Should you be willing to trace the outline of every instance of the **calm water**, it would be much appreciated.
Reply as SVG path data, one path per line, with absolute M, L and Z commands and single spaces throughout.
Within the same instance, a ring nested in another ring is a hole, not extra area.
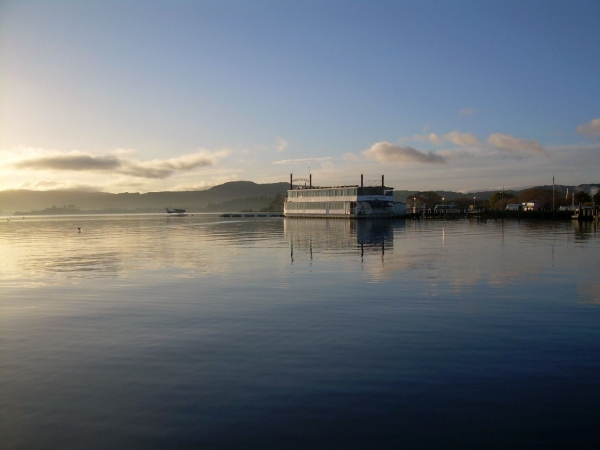
M 186 217 L 140 216 L 35 217 L 0 221 L 0 447 L 4 449 L 358 448 L 457 449 L 506 448 L 600 448 L 600 231 L 595 224 L 512 222 L 444 222 L 247 219 L 224 219 L 207 214 Z

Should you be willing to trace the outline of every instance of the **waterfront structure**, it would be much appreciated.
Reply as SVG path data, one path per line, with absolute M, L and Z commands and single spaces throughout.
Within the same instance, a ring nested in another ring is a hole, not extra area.
M 523 207 L 523 211 L 533 211 L 541 209 L 541 202 L 537 201 L 530 201 L 528 202 L 524 202 L 522 203 Z
M 308 179 L 309 186 L 293 185 L 294 180 L 290 174 L 290 188 L 284 204 L 284 217 L 349 218 L 390 218 L 405 215 L 405 204 L 394 200 L 392 187 L 385 186 L 383 175 L 380 186 L 363 186 L 363 175 L 361 175 L 361 185 L 318 187 L 312 186 L 312 176 Z
M 450 218 L 459 218 L 461 212 L 457 205 L 453 203 L 448 204 L 435 205 L 433 212 L 434 217 L 443 218 L 447 219 Z
M 572 220 L 583 221 L 593 221 L 598 215 L 598 209 L 593 201 L 588 203 L 580 204 L 579 205 L 572 216 Z

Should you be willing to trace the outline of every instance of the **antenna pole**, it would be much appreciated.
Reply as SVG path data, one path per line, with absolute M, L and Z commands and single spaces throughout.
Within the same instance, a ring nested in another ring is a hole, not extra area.
M 553 206 L 552 204 L 553 208 L 552 208 L 554 212 L 555 209 L 555 185 L 554 174 L 553 176 Z

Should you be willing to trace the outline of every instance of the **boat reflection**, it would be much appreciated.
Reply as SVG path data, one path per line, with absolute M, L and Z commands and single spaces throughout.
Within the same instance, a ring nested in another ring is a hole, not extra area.
M 285 218 L 284 223 L 284 234 L 289 241 L 292 261 L 294 260 L 294 251 L 308 253 L 312 261 L 314 253 L 353 253 L 363 255 L 367 253 L 384 255 L 388 251 L 393 249 L 394 228 L 405 227 L 405 222 L 386 219 L 357 220 L 353 219 L 317 219 Z
M 573 221 L 573 226 L 574 234 L 576 241 L 582 241 L 591 239 L 596 237 L 597 229 L 597 223 L 589 221 Z

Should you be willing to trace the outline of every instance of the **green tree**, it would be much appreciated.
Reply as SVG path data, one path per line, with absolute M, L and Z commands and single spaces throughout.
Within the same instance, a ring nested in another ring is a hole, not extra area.
M 473 205 L 473 198 L 471 197 L 459 197 L 461 198 L 456 198 L 451 201 L 453 203 L 457 205 L 457 208 L 462 209 L 469 209 L 470 206 Z
M 267 207 L 261 209 L 261 211 L 268 212 L 279 212 L 283 211 L 283 205 L 284 199 L 280 193 L 277 193 L 273 199 L 269 204 Z
M 511 193 L 498 191 L 500 192 L 496 192 L 490 197 L 489 202 L 491 208 L 501 208 L 506 205 L 501 205 L 497 203 L 500 202 L 504 199 L 507 200 L 515 198 L 515 195 Z M 502 202 L 505 203 L 507 202 Z
M 517 203 L 519 203 L 514 199 L 516 198 L 514 195 L 510 198 L 506 198 L 497 201 L 495 204 L 494 208 L 500 210 L 505 210 L 508 204 Z
M 517 203 L 520 203 L 536 201 L 542 204 L 547 204 L 552 205 L 553 193 L 551 189 L 533 188 L 522 191 L 518 197 Z
M 590 202 L 593 200 L 592 199 L 591 195 L 584 191 L 579 191 L 574 194 L 574 200 L 576 204 L 581 203 Z
M 418 208 L 421 204 L 425 204 L 427 209 L 434 208 L 438 204 L 442 204 L 442 198 L 438 194 L 433 191 L 425 191 L 423 192 L 418 192 L 412 196 L 416 198 Z
M 593 197 L 593 201 L 598 204 L 600 204 L 600 188 L 595 194 Z

